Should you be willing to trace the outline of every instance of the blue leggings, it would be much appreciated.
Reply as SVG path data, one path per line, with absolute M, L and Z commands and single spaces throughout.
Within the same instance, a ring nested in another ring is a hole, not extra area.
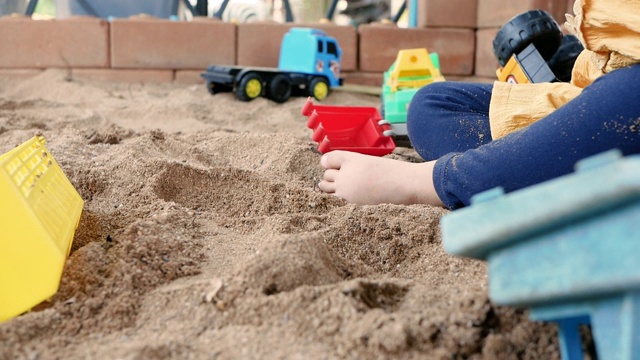
M 488 113 L 492 88 L 492 84 L 446 82 L 434 83 L 423 88 L 415 95 L 409 107 L 407 123 L 409 137 L 414 148 L 424 160 L 436 160 L 433 178 L 437 193 L 447 208 L 454 209 L 468 205 L 473 195 L 497 186 L 502 186 L 507 193 L 572 172 L 575 163 L 581 159 L 616 147 L 625 155 L 640 153 L 640 64 L 613 71 L 599 78 L 574 99 L 544 118 L 524 128 L 493 141 L 490 134 Z

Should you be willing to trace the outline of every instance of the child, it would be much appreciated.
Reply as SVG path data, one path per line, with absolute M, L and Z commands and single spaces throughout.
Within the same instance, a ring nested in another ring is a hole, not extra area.
M 516 84 L 497 82 L 493 84 L 459 83 L 434 83 L 423 88 L 415 95 L 410 105 L 407 122 L 409 137 L 414 148 L 426 162 L 412 163 L 342 151 L 333 151 L 322 156 L 321 163 L 325 170 L 323 180 L 318 184 L 321 190 L 357 204 L 428 204 L 455 209 L 468 205 L 473 195 L 500 185 L 508 192 L 527 187 L 572 172 L 574 164 L 580 159 L 615 148 L 627 155 L 640 153 L 640 0 L 577 0 L 574 5 L 575 16 L 567 15 L 566 28 L 580 39 L 585 48 L 576 61 L 570 83 Z

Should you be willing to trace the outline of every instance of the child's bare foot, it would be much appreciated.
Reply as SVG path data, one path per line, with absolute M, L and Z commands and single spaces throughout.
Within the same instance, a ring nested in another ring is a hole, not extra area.
M 420 163 L 412 163 L 386 158 L 372 156 L 346 151 L 333 151 L 323 155 L 320 162 L 325 169 L 323 180 L 318 184 L 321 190 L 329 194 L 333 194 L 350 202 L 362 205 L 387 203 L 398 204 L 429 204 L 439 206 L 443 206 L 442 202 L 435 192 L 432 177 L 435 161 Z

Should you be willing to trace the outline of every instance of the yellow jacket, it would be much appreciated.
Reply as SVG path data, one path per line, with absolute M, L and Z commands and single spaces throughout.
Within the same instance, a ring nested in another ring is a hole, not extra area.
M 512 84 L 504 82 L 494 82 L 489 114 L 492 138 L 497 139 L 513 131 L 526 126 L 544 117 L 580 94 L 583 88 L 592 83 L 596 78 L 613 70 L 640 62 L 640 0 L 576 0 L 574 6 L 574 16 L 567 14 L 566 29 L 580 40 L 585 49 L 578 57 L 573 68 L 571 83 Z

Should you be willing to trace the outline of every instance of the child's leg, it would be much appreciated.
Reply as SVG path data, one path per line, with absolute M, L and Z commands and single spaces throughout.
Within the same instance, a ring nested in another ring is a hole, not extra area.
M 408 134 L 413 147 L 424 160 L 433 160 L 451 152 L 460 152 L 476 148 L 491 141 L 489 122 L 489 106 L 493 84 L 442 82 L 437 82 L 426 86 L 416 93 L 409 107 L 407 119 Z
M 626 155 L 640 153 L 640 64 L 627 68 L 619 69 L 601 77 L 588 87 L 576 98 L 544 118 L 520 130 L 472 150 L 449 154 L 439 158 L 434 167 L 434 185 L 439 197 L 448 208 L 457 208 L 469 204 L 472 195 L 500 185 L 509 192 L 542 182 L 572 172 L 574 165 L 578 160 L 616 147 Z

